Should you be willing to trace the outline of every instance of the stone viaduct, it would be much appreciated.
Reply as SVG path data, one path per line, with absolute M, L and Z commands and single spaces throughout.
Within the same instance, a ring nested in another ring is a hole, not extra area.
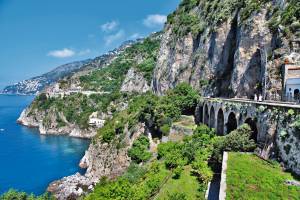
M 245 123 L 249 124 L 252 130 L 251 138 L 257 142 L 258 146 L 255 152 L 265 159 L 273 158 L 278 160 L 285 165 L 284 166 L 300 176 L 300 105 L 288 103 L 269 101 L 259 102 L 246 99 L 233 99 L 211 98 L 204 98 L 200 99 L 195 112 L 195 119 L 198 124 L 203 123 L 207 125 L 211 128 L 215 128 L 218 135 L 226 135 L 239 126 Z
M 252 137 L 256 142 L 266 142 L 266 135 L 272 131 L 272 125 L 275 125 L 272 119 L 276 118 L 279 113 L 273 111 L 280 110 L 287 113 L 290 109 L 294 110 L 297 114 L 300 110 L 300 105 L 295 105 L 287 103 L 277 102 L 262 102 L 254 101 L 246 99 L 233 99 L 211 98 L 203 98 L 199 103 L 196 110 L 196 119 L 197 123 L 203 123 L 207 125 L 211 128 L 215 128 L 218 135 L 225 135 L 236 129 L 239 126 L 245 123 L 249 124 L 253 132 Z M 274 126 L 273 129 L 277 129 Z

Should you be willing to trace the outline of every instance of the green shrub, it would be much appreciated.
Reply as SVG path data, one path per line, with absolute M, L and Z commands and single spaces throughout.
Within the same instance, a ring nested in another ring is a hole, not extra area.
M 36 196 L 32 194 L 30 195 L 29 195 L 24 192 L 20 192 L 12 189 L 7 192 L 1 195 L 0 196 L 0 200 L 52 200 L 56 199 L 52 196 L 46 193 L 40 196 Z
M 252 139 L 250 139 L 252 132 L 251 128 L 248 124 L 244 124 L 237 129 L 233 131 L 227 135 L 223 137 L 220 137 L 214 145 L 213 156 L 214 159 L 221 163 L 223 154 L 224 151 L 233 152 L 249 152 L 253 151 L 256 147 L 256 142 Z
M 170 131 L 171 128 L 169 124 L 164 124 L 161 128 L 160 126 L 160 131 L 161 131 L 163 135 L 168 135 Z
M 183 157 L 182 152 L 182 145 L 180 144 L 176 144 L 172 150 L 165 155 L 164 160 L 166 167 L 170 169 L 176 168 L 180 166 L 183 166 L 187 164 L 187 159 Z
M 168 194 L 168 200 L 187 200 L 187 198 L 186 194 L 177 192 L 170 194 Z
M 209 166 L 208 167 L 208 162 L 211 156 L 211 151 L 208 149 L 202 148 L 204 149 L 202 149 L 196 152 L 195 159 L 192 163 L 193 173 L 197 176 L 199 180 L 202 184 L 206 185 L 212 180 L 213 176 L 213 172 Z
M 184 157 L 187 158 L 189 163 L 193 162 L 196 158 L 197 152 L 201 151 L 201 149 L 210 149 L 212 148 L 212 144 L 215 137 L 215 132 L 207 126 L 203 124 L 200 124 L 194 131 L 194 132 L 193 136 L 189 137 L 186 137 L 184 141 L 183 154 Z
M 288 116 L 290 117 L 294 115 L 295 113 L 293 109 L 289 109 L 288 112 Z
M 294 129 L 294 136 L 298 138 L 299 140 L 300 138 L 300 116 L 295 120 L 296 121 L 292 123 L 291 127 L 295 128 Z
M 135 141 L 134 142 L 132 147 L 128 152 L 129 158 L 130 156 L 132 160 L 138 163 L 147 161 L 148 160 L 151 158 L 151 154 L 148 150 L 150 145 L 149 140 L 146 136 L 141 136 Z
M 183 145 L 179 143 L 175 142 L 168 142 L 166 143 L 160 143 L 158 146 L 158 158 L 160 159 L 164 159 L 165 164 L 169 169 L 173 169 L 178 167 L 180 166 L 184 166 L 187 162 L 186 158 L 183 157 L 182 151 Z
M 269 27 L 273 32 L 277 32 L 278 29 L 281 24 L 284 28 L 285 35 L 287 36 L 291 35 L 291 32 L 296 32 L 299 26 L 300 10 L 300 2 L 297 0 L 289 0 L 287 6 L 282 9 L 275 7 L 272 11 L 272 16 L 270 20 L 269 21 Z
M 144 167 L 139 166 L 138 164 L 132 163 L 131 164 L 128 168 L 126 172 L 126 173 L 122 176 L 130 182 L 133 183 L 137 182 L 137 181 L 143 177 L 144 177 L 147 172 L 147 169 Z
M 199 93 L 190 86 L 189 84 L 185 83 L 180 83 L 182 84 L 178 84 L 174 89 L 167 92 L 168 103 L 174 102 L 173 103 L 175 106 L 176 107 L 180 108 L 181 112 L 185 114 L 194 114 L 194 111 L 197 105 L 198 100 L 200 97 Z
M 176 167 L 173 171 L 173 178 L 175 179 L 179 179 L 183 170 L 183 167 L 181 166 Z

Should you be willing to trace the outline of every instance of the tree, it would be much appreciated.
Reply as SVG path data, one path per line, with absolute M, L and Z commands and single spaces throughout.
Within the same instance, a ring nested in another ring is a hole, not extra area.
M 150 145 L 149 139 L 145 136 L 143 136 L 145 135 L 141 136 L 135 141 L 134 142 L 132 147 L 128 152 L 129 157 L 132 157 L 130 158 L 138 163 L 146 161 L 150 159 L 151 158 L 151 154 L 148 150 Z
M 224 137 L 220 137 L 216 142 L 214 145 L 213 156 L 213 158 L 220 162 L 222 161 L 222 156 L 224 151 L 237 152 L 249 152 L 253 151 L 256 147 L 256 142 L 252 139 L 251 138 L 250 140 L 252 131 L 249 125 L 248 124 L 244 124 Z

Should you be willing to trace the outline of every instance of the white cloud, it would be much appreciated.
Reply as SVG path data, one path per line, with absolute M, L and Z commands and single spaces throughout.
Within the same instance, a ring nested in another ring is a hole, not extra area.
M 111 45 L 113 43 L 118 40 L 122 39 L 125 35 L 125 34 L 124 30 L 121 30 L 119 31 L 115 34 L 110 35 L 104 38 L 105 44 L 107 46 Z
M 144 24 L 144 25 L 150 28 L 152 28 L 164 25 L 164 24 L 167 20 L 167 16 L 163 15 L 156 14 L 152 15 L 148 15 L 146 19 L 145 18 L 143 22 Z
M 65 49 L 58 50 L 54 50 L 49 52 L 47 55 L 52 57 L 59 58 L 66 58 L 76 56 L 83 56 L 91 53 L 91 50 L 89 49 L 85 49 L 75 52 L 77 51 L 69 49 L 67 48 L 63 48 Z
M 101 26 L 102 31 L 106 32 L 110 32 L 114 30 L 118 27 L 119 23 L 116 21 L 110 21 L 112 22 L 108 22 L 102 25 Z
M 48 55 L 49 56 L 55 57 L 58 58 L 64 58 L 71 57 L 75 55 L 75 52 L 73 50 L 66 48 L 59 50 L 54 50 L 49 52 Z

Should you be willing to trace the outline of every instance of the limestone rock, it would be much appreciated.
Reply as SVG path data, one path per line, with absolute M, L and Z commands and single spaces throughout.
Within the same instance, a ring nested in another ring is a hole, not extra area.
M 94 143 L 91 143 L 88 150 L 86 151 L 84 156 L 81 160 L 79 166 L 87 169 L 86 173 L 83 176 L 78 173 L 74 175 L 66 177 L 60 180 L 54 182 L 49 185 L 48 190 L 50 192 L 59 200 L 63 200 L 71 197 L 76 198 L 92 190 L 102 177 L 106 177 L 110 179 L 113 179 L 123 174 L 129 166 L 131 161 L 127 154 L 128 149 L 130 148 L 136 138 L 145 133 L 145 129 L 144 124 L 139 124 L 135 127 L 133 132 L 127 130 L 126 136 L 123 140 L 125 147 L 119 149 L 113 144 L 103 143 L 99 140 Z
M 144 93 L 150 90 L 150 87 L 145 79 L 141 73 L 136 71 L 134 68 L 131 68 L 128 72 L 124 81 L 121 88 L 121 92 L 131 92 Z

